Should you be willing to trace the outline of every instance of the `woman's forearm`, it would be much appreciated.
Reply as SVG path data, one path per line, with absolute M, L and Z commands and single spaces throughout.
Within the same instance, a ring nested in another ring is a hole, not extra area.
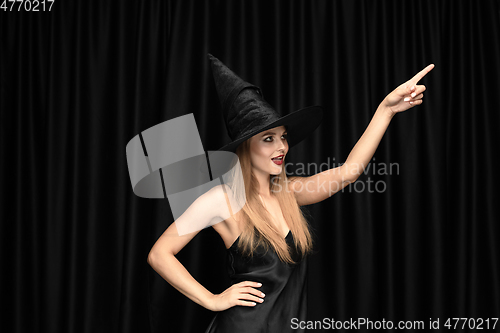
M 152 252 L 148 257 L 148 262 L 156 272 L 170 284 L 180 292 L 198 304 L 210 310 L 211 310 L 211 300 L 214 295 L 193 278 L 191 274 L 186 269 L 173 254 L 161 254 Z
M 382 106 L 383 102 L 377 109 L 369 124 L 361 137 L 351 151 L 342 167 L 345 179 L 352 181 L 352 182 L 356 180 L 366 167 L 376 150 L 394 114 L 391 110 Z
M 423 85 L 416 84 L 429 72 L 434 68 L 434 64 L 430 64 L 418 73 L 411 79 L 397 87 L 394 91 L 387 95 L 377 109 L 367 128 L 350 153 L 346 161 L 341 168 L 342 177 L 350 182 L 355 181 L 364 170 L 375 152 L 390 122 L 395 114 L 409 109 L 422 104 L 423 93 L 427 88 Z

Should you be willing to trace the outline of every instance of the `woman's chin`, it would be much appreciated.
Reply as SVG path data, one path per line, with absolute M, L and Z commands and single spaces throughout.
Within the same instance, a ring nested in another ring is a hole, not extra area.
M 281 173 L 282 167 L 282 166 L 275 165 L 275 168 L 274 166 L 270 173 L 272 175 L 279 175 Z

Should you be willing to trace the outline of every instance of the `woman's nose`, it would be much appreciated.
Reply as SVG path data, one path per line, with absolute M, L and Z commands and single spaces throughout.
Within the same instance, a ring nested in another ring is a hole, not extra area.
M 286 139 L 284 140 L 280 140 L 278 144 L 278 150 L 282 150 L 284 152 L 286 151 L 288 144 L 286 140 Z

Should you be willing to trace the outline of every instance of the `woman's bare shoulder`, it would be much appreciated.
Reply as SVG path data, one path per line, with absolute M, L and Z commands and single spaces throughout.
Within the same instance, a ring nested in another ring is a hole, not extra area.
M 212 226 L 218 233 L 224 242 L 227 249 L 241 233 L 241 218 L 243 211 L 240 204 L 235 200 L 235 193 L 231 187 L 227 185 L 217 185 L 209 191 L 212 191 L 211 195 L 215 196 L 220 203 L 220 222 L 213 225 Z M 225 201 L 226 202 L 221 202 L 223 196 Z

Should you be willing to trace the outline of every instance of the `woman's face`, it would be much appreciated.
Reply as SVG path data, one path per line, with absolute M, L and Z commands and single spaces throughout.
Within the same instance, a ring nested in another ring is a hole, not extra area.
M 284 166 L 284 160 L 289 148 L 286 136 L 287 133 L 284 125 L 278 127 L 272 128 L 257 134 L 250 139 L 250 153 L 252 165 L 255 171 L 263 173 L 267 175 L 271 174 L 274 175 L 280 174 L 282 169 Z M 280 155 L 282 155 L 281 165 L 275 163 L 275 162 L 271 159 Z

